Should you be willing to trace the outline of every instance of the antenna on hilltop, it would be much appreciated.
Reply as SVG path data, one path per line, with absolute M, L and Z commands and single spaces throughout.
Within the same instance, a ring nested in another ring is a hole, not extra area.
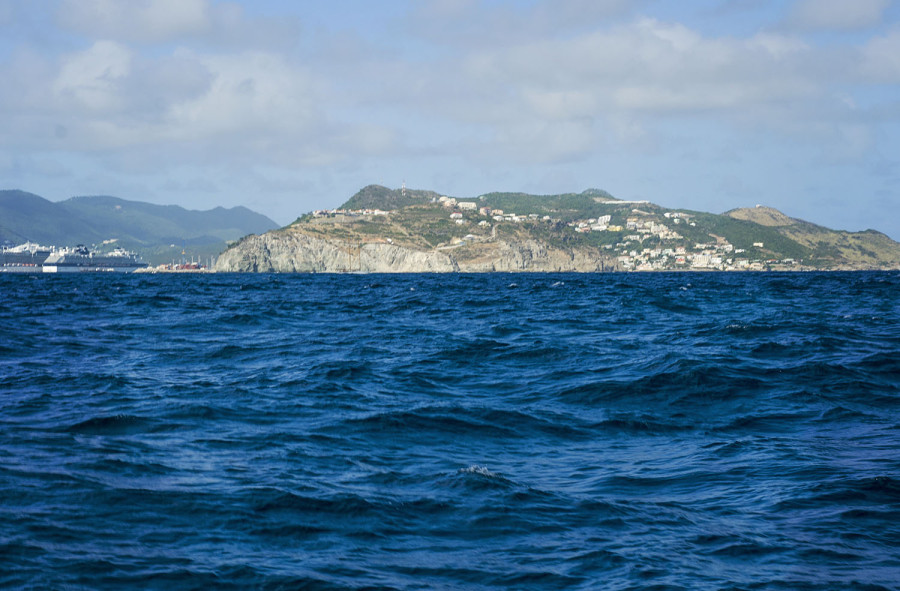
M 405 197 L 406 195 L 406 185 L 405 180 L 402 181 L 401 190 L 401 195 Z

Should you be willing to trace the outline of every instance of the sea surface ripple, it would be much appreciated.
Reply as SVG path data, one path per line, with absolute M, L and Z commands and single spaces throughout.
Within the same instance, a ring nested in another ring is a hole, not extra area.
M 867 272 L 774 274 L 202 275 L 0 275 L 0 587 L 32 589 L 816 589 L 900 590 L 900 273 Z

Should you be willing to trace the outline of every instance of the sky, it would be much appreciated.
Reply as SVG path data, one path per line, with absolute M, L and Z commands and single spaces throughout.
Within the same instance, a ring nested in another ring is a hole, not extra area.
M 368 183 L 426 189 L 462 198 L 500 190 L 551 194 L 600 188 L 619 198 L 716 213 L 761 204 L 828 227 L 854 231 L 875 228 L 900 241 L 900 0 L 333 0 L 326 2 L 294 0 L 0 0 L 0 161 L 0 188 L 26 190 L 55 201 L 78 195 L 106 195 L 196 209 L 245 205 L 285 225 L 310 210 L 336 207 Z

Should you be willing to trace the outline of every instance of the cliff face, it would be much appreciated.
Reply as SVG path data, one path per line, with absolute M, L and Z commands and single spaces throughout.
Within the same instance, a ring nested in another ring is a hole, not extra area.
M 384 243 L 364 244 L 319 238 L 296 232 L 276 232 L 247 238 L 220 256 L 215 267 L 218 272 L 339 272 L 355 271 L 378 272 L 450 272 L 458 270 L 450 256 L 437 252 L 420 252 L 411 249 Z
M 509 241 L 502 240 L 482 245 L 475 248 L 462 250 L 457 261 L 460 272 L 591 272 L 615 269 L 615 261 L 603 255 L 596 249 L 588 248 L 566 249 L 554 248 L 535 240 Z
M 475 246 L 425 251 L 384 242 L 356 242 L 313 236 L 299 232 L 283 231 L 248 237 L 222 254 L 217 261 L 215 269 L 220 272 L 345 272 L 400 273 L 437 272 L 513 272 L 576 271 L 587 272 L 614 269 L 614 261 L 604 257 L 594 249 L 578 249 L 568 250 L 552 248 L 533 240 L 518 242 L 499 241 Z

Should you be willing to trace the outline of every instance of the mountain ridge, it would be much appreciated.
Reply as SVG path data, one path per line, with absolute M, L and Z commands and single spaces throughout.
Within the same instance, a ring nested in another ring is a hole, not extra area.
M 228 208 L 218 206 L 209 210 L 191 210 L 178 205 L 160 205 L 105 195 L 77 196 L 58 202 L 52 202 L 38 195 L 20 190 L 0 190 L 0 242 L 18 243 L 29 241 L 50 245 L 96 244 L 105 241 L 139 252 L 151 263 L 169 262 L 173 257 L 180 260 L 183 249 L 187 255 L 203 259 L 217 255 L 226 248 L 227 243 L 248 234 L 263 232 L 280 227 L 274 221 L 243 206 Z

